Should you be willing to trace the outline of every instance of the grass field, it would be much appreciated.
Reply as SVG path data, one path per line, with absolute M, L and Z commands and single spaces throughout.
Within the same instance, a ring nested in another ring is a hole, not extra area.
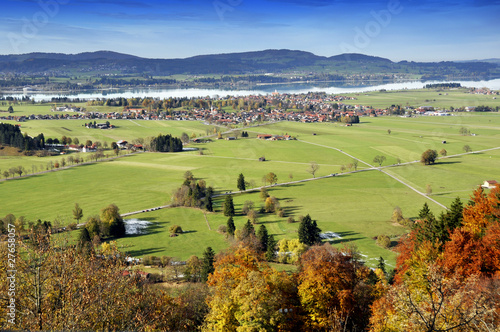
M 278 134 L 287 133 L 298 137 L 298 141 L 262 141 L 252 138 L 192 145 L 204 150 L 204 156 L 195 151 L 176 153 L 143 153 L 105 162 L 34 176 L 0 182 L 0 193 L 3 198 L 0 207 L 0 215 L 11 213 L 32 220 L 59 220 L 65 224 L 72 222 L 72 209 L 77 201 L 83 209 L 85 219 L 111 203 L 117 204 L 122 213 L 150 208 L 168 203 L 173 190 L 181 184 L 183 174 L 188 170 L 220 192 L 235 191 L 238 174 L 243 173 L 247 181 L 257 186 L 263 185 L 262 176 L 271 171 L 277 174 L 279 183 L 312 178 L 307 169 L 312 160 L 320 165 L 316 177 L 340 172 L 340 166 L 353 162 L 347 153 L 371 165 L 375 155 L 387 156 L 383 165 L 395 164 L 398 158 L 403 162 L 418 160 L 425 149 L 447 150 L 449 155 L 463 153 L 463 145 L 468 144 L 476 151 L 500 146 L 500 118 L 498 113 L 434 118 L 430 117 L 408 118 L 391 117 L 362 118 L 361 123 L 348 128 L 335 124 L 306 124 L 285 122 L 249 129 L 250 134 L 263 133 Z M 323 231 L 337 232 L 343 239 L 332 241 L 335 246 L 353 242 L 371 265 L 381 256 L 393 266 L 396 253 L 376 246 L 374 237 L 384 233 L 394 239 L 408 230 L 389 221 L 394 206 L 400 206 L 405 217 L 415 217 L 425 201 L 437 215 L 443 209 L 390 177 L 376 170 L 361 172 L 272 188 L 269 193 L 278 198 L 287 215 L 296 218 L 309 213 Z M 219 213 L 206 213 L 196 209 L 174 208 L 138 214 L 132 217 L 153 222 L 148 234 L 125 237 L 118 240 L 119 246 L 133 256 L 164 255 L 186 260 L 191 255 L 201 255 L 208 245 L 217 251 L 226 247 L 229 243 L 216 229 L 228 219 Z M 439 160 L 436 165 L 424 166 L 418 163 L 384 169 L 424 193 L 427 185 L 432 185 L 432 198 L 448 206 L 458 195 L 465 203 L 473 189 L 485 180 L 500 180 L 500 149 L 486 152 L 460 156 Z M 82 128 L 78 121 L 28 121 L 22 128 L 28 132 L 61 135 L 61 125 L 72 131 L 75 137 L 104 141 L 156 135 L 154 131 L 179 135 L 183 132 L 204 134 L 208 126 L 195 122 L 120 121 L 111 132 Z M 262 214 L 259 219 L 277 239 L 297 237 L 298 223 L 289 223 L 273 214 Z M 40 158 L 34 157 L 0 157 L 0 170 L 22 163 L 30 164 L 38 160 L 42 163 L 61 157 Z M 263 204 L 257 192 L 233 196 L 238 214 L 245 201 L 254 201 L 256 208 Z M 175 223 L 188 232 L 172 239 L 167 229 Z M 478 136 L 461 136 L 458 131 L 463 125 Z M 246 216 L 236 215 L 235 226 L 239 229 L 247 220 Z M 220 209 L 223 198 L 215 200 L 215 207 Z M 370 167 L 360 161 L 358 169 Z M 270 161 L 259 162 L 261 155 Z
M 466 88 L 457 88 L 455 89 L 416 89 L 389 91 L 382 92 L 377 91 L 361 93 L 347 94 L 347 95 L 356 97 L 356 100 L 349 100 L 345 101 L 346 104 L 357 105 L 369 105 L 376 108 L 386 108 L 392 105 L 411 106 L 415 107 L 424 106 L 433 106 L 437 108 L 443 108 L 448 109 L 452 107 L 456 108 L 468 106 L 472 106 L 487 105 L 493 107 L 500 106 L 500 99 L 498 96 L 475 94 L 470 94 Z

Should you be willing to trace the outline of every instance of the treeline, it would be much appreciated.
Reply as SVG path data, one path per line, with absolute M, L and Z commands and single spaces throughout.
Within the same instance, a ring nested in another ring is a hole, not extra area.
M 174 137 L 169 134 L 165 135 L 158 134 L 160 135 L 151 139 L 150 147 L 151 151 L 160 152 L 180 152 L 183 148 L 183 144 L 180 138 Z
M 45 141 L 43 133 L 33 138 L 26 134 L 22 134 L 19 126 L 14 125 L 5 123 L 0 123 L 0 145 L 6 145 L 11 146 L 23 151 L 39 150 L 45 148 Z
M 450 82 L 448 83 L 441 83 L 427 84 L 423 87 L 426 89 L 439 88 L 457 88 L 461 87 L 461 84 L 459 83 L 454 83 Z

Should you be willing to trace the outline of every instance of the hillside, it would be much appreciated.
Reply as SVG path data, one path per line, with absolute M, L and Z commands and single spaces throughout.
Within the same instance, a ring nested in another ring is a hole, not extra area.
M 428 79 L 458 78 L 462 77 L 473 78 L 493 78 L 500 77 L 500 70 L 498 64 L 487 62 L 411 62 L 407 61 L 395 62 L 385 58 L 358 54 L 344 54 L 328 57 L 318 56 L 309 52 L 282 49 L 237 53 L 202 55 L 181 59 L 151 59 L 107 51 L 91 52 L 76 54 L 44 53 L 35 53 L 16 55 L 0 55 L 0 74 L 43 75 L 49 74 L 58 76 L 88 73 L 130 75 L 144 74 L 162 76 L 181 74 L 196 75 L 216 74 L 221 75 L 250 75 L 270 73 L 281 74 L 306 73 L 352 75 L 392 75 L 405 76 L 414 75 Z

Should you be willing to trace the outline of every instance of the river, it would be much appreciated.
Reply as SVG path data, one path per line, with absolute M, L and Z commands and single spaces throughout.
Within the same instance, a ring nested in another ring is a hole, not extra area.
M 310 83 L 282 84 L 260 85 L 252 89 L 230 89 L 174 88 L 141 88 L 125 89 L 97 90 L 74 93 L 53 93 L 45 92 L 39 93 L 35 91 L 27 95 L 36 101 L 49 101 L 54 97 L 63 97 L 85 99 L 110 98 L 117 98 L 150 97 L 163 99 L 173 97 L 178 98 L 185 97 L 189 98 L 198 97 L 266 95 L 274 92 L 296 94 L 311 92 L 324 92 L 331 94 L 360 93 L 384 89 L 389 90 L 418 89 L 423 88 L 425 84 L 436 83 L 446 83 L 447 81 L 409 81 L 405 82 L 397 82 L 374 85 L 343 85 L 334 82 L 328 83 Z M 485 81 L 467 81 L 457 80 L 452 82 L 460 83 L 463 87 L 487 88 L 494 90 L 500 90 L 500 79 L 496 79 Z M 3 93 L 3 97 L 10 96 L 21 99 L 24 95 L 20 93 L 14 94 Z

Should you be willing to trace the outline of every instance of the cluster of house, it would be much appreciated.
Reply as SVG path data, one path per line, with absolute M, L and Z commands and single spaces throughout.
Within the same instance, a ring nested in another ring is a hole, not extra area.
M 293 139 L 292 136 L 288 135 L 289 134 L 281 135 L 277 135 L 263 134 L 259 134 L 258 136 L 257 134 L 257 139 L 266 140 L 271 140 L 275 141 L 280 140 L 291 140 Z
M 136 119 L 141 120 L 179 120 L 202 121 L 222 125 L 249 123 L 261 121 L 279 121 L 318 122 L 333 121 L 339 117 L 360 116 L 382 116 L 391 114 L 393 110 L 389 109 L 379 109 L 361 105 L 351 105 L 343 103 L 343 101 L 356 99 L 354 97 L 319 94 L 284 94 L 274 93 L 264 98 L 261 96 L 227 97 L 227 103 L 242 99 L 249 105 L 259 102 L 262 106 L 263 99 L 265 104 L 261 107 L 255 107 L 235 112 L 228 112 L 212 107 L 176 110 L 170 111 L 143 108 L 139 107 L 131 108 L 127 107 L 118 112 L 101 113 L 97 112 L 80 111 L 64 112 L 63 109 L 69 110 L 74 108 L 61 107 L 51 114 L 41 115 L 17 116 L 10 114 L 0 117 L 0 119 L 21 121 L 33 120 L 79 119 L 86 120 Z M 407 114 L 443 116 L 450 115 L 449 110 L 437 111 L 431 106 L 422 106 L 416 109 L 408 108 L 402 110 Z

